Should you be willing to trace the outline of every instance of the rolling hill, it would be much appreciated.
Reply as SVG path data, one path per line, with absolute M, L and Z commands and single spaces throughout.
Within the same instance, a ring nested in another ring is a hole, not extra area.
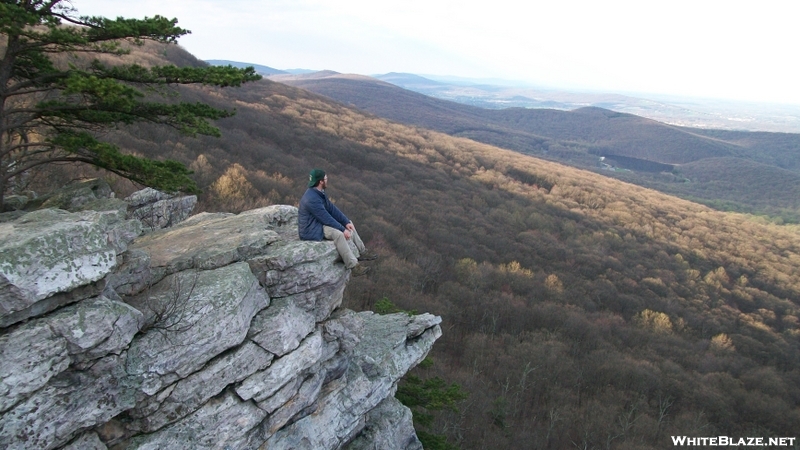
M 373 309 L 381 299 L 405 310 L 429 311 L 442 316 L 444 335 L 432 349 L 432 366 L 419 368 L 415 374 L 435 387 L 457 382 L 469 395 L 455 410 L 431 411 L 431 422 L 418 423 L 419 430 L 440 435 L 461 448 L 672 448 L 671 436 L 793 436 L 800 424 L 800 232 L 796 226 L 779 226 L 751 216 L 723 212 L 596 173 L 468 139 L 380 118 L 306 90 L 265 79 L 236 89 L 180 88 L 184 101 L 201 101 L 237 111 L 236 116 L 217 121 L 224 138 L 186 137 L 174 131 L 143 124 L 112 131 L 107 136 L 128 152 L 182 161 L 192 169 L 203 190 L 201 210 L 233 212 L 274 203 L 297 204 L 311 168 L 327 170 L 332 200 L 355 221 L 366 244 L 381 255 L 370 275 L 349 281 L 344 304 L 357 309 Z M 608 111 L 591 109 L 553 115 L 544 130 L 566 128 L 559 121 L 600 124 L 617 120 L 704 143 L 708 157 L 685 163 L 685 167 L 726 158 L 742 159 L 736 152 L 748 138 L 741 136 L 736 146 L 719 136 L 666 127 L 627 115 L 608 117 Z M 429 100 L 429 108 L 416 111 L 435 116 L 436 108 L 453 114 L 452 122 L 476 127 L 477 112 L 463 106 Z M 538 144 L 531 152 L 557 153 L 556 145 L 569 144 L 535 132 L 518 131 L 518 140 Z M 95 169 L 54 168 L 45 182 L 97 175 Z M 604 146 L 582 141 L 563 151 L 598 160 L 587 150 Z M 509 118 L 479 125 L 481 130 L 507 131 L 515 121 Z M 333 84 L 391 93 L 382 84 Z M 108 176 L 121 196 L 136 187 Z M 402 92 L 395 99 L 417 106 L 415 94 Z M 166 53 L 173 61 L 191 61 L 190 56 Z M 772 165 L 752 162 L 753 172 Z M 679 147 L 668 154 L 687 158 Z M 164 58 L 161 47 L 153 47 L 153 54 Z M 589 135 L 586 130 L 573 130 L 574 136 Z
M 367 77 L 328 73 L 324 76 L 283 76 L 275 80 L 312 91 L 379 116 L 402 123 L 427 128 L 505 148 L 570 164 L 582 168 L 598 171 L 605 167 L 598 162 L 601 156 L 610 158 L 622 172 L 606 170 L 602 173 L 673 194 L 740 211 L 781 216 L 786 220 L 795 221 L 800 217 L 800 205 L 795 197 L 784 195 L 786 191 L 795 192 L 797 184 L 773 183 L 755 191 L 748 187 L 761 178 L 788 181 L 784 171 L 789 170 L 800 176 L 800 135 L 783 133 L 741 132 L 676 127 L 640 117 L 592 107 L 568 111 L 523 108 L 485 109 L 430 97 Z M 735 173 L 742 183 L 724 188 L 713 182 L 711 174 L 718 173 Z M 711 158 L 716 165 L 694 164 L 690 172 L 699 176 L 690 178 L 679 166 Z M 677 167 L 676 174 L 664 176 L 661 172 L 670 172 Z M 709 173 L 698 173 L 699 168 L 709 168 Z M 756 171 L 750 162 L 760 163 Z
M 670 124 L 705 129 L 764 131 L 788 133 L 800 133 L 800 105 L 782 104 L 763 104 L 710 99 L 686 98 L 648 93 L 638 93 L 627 95 L 598 92 L 584 92 L 532 86 L 527 83 L 504 80 L 474 79 L 444 76 L 389 73 L 384 75 L 374 75 L 378 79 L 387 81 L 400 87 L 438 98 L 491 109 L 514 107 L 572 110 L 587 106 L 594 106 L 619 112 L 637 115 Z

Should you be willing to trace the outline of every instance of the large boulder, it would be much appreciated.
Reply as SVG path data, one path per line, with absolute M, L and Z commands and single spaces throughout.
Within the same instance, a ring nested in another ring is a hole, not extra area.
M 74 182 L 54 192 L 33 198 L 29 197 L 24 208 L 28 210 L 48 208 L 75 211 L 82 208 L 87 204 L 100 199 L 113 198 L 115 195 L 108 183 L 102 179 L 97 178 Z
M 143 224 L 145 231 L 151 231 L 171 227 L 185 220 L 191 213 L 197 202 L 197 196 L 193 195 L 187 196 L 178 196 L 165 193 L 148 187 L 132 194 L 125 199 L 129 208 L 129 217 L 138 220 Z
M 347 280 L 345 267 L 342 262 L 336 263 L 340 258 L 338 253 L 330 241 L 313 242 L 293 240 L 277 242 L 261 255 L 252 258 L 248 261 L 253 271 L 267 290 L 271 298 L 286 298 L 302 310 L 314 313 L 314 319 L 318 322 L 329 316 L 332 311 L 341 304 L 342 297 Z
M 224 213 L 201 213 L 190 218 L 174 227 L 153 232 L 137 239 L 131 247 L 132 250 L 144 252 L 149 258 L 150 282 L 155 283 L 167 275 L 192 268 L 208 270 L 221 267 L 257 256 L 265 252 L 268 246 L 280 240 L 278 233 L 270 227 L 271 213 L 280 207 L 270 207 L 259 210 L 260 214 L 254 213 L 237 215 Z
M 13 221 L 0 224 L 0 310 L 0 328 L 95 294 L 96 290 L 84 290 L 85 296 L 76 295 L 76 289 L 94 284 L 105 278 L 117 266 L 117 255 L 137 233 L 135 223 L 127 221 L 116 211 L 86 211 L 74 213 L 56 209 L 45 209 L 29 213 Z M 44 305 L 34 306 L 39 302 L 51 298 Z
M 144 206 L 151 205 L 157 202 L 175 197 L 176 196 L 148 187 L 135 192 L 125 198 L 125 201 L 131 210 L 135 210 Z

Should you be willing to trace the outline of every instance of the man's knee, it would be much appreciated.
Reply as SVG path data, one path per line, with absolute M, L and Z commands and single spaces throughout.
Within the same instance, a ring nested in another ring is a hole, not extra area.
M 325 226 L 323 229 L 325 239 L 334 241 L 338 238 L 342 237 L 343 233 L 340 231 L 334 228 Z

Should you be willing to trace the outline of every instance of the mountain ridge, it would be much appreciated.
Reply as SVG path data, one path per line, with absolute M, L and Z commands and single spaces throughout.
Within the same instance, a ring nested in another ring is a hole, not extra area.
M 391 120 L 459 136 L 596 171 L 603 169 L 598 157 L 617 156 L 637 160 L 675 167 L 705 158 L 735 157 L 740 159 L 717 160 L 730 166 L 729 171 L 741 170 L 742 179 L 749 180 L 757 176 L 744 161 L 751 160 L 770 166 L 777 171 L 788 169 L 800 174 L 800 135 L 782 133 L 717 131 L 680 127 L 633 115 L 590 106 L 567 111 L 523 108 L 487 109 L 439 99 L 385 84 L 378 80 L 334 74 L 309 79 L 285 78 L 279 81 L 316 92 L 338 101 Z M 644 171 L 642 175 L 604 171 L 606 175 L 615 176 L 669 193 L 712 203 L 722 200 L 737 204 L 736 209 L 784 216 L 788 220 L 800 220 L 800 203 L 772 192 L 788 189 L 786 185 L 780 185 L 754 196 L 745 183 L 731 190 L 715 189 L 712 184 L 689 179 L 679 173 L 655 177 L 648 174 L 660 172 Z M 628 169 L 644 166 L 622 164 L 619 168 Z M 766 168 L 762 167 L 757 173 L 762 174 Z M 664 166 L 663 171 L 670 172 L 669 167 Z M 738 198 L 748 199 L 739 203 Z

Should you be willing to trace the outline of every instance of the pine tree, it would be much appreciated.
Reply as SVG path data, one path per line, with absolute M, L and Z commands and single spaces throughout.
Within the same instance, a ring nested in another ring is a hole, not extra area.
M 177 38 L 191 32 L 177 26 L 177 20 L 159 16 L 137 19 L 79 16 L 66 0 L 1 0 L 0 5 L 0 177 L 0 206 L 13 178 L 48 163 L 73 162 L 90 164 L 142 184 L 166 191 L 197 192 L 197 187 L 187 168 L 178 162 L 167 160 L 159 161 L 122 153 L 119 148 L 98 138 L 100 131 L 122 124 L 146 122 L 170 126 L 185 134 L 219 136 L 219 130 L 208 121 L 230 116 L 234 113 L 201 103 L 177 102 L 168 87 L 185 84 L 201 84 L 225 87 L 260 79 L 253 68 L 211 67 L 142 66 L 135 64 L 108 65 L 97 59 L 102 55 L 126 56 L 134 46 L 142 46 L 146 40 L 175 45 Z

